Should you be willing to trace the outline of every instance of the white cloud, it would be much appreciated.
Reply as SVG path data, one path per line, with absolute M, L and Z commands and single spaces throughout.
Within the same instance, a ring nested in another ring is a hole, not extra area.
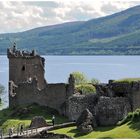
M 136 5 L 140 4 L 140 1 L 116 0 L 64 0 L 59 0 L 39 1 L 9 1 L 4 0 L 6 1 L 0 1 L 0 33 L 5 32 L 14 32 L 21 31 L 29 29 L 36 27 L 43 26 L 60 23 L 68 21 L 85 20 L 86 20 L 103 16 L 110 14 L 112 14 Z
M 132 7 L 136 5 L 139 5 L 140 4 L 140 0 L 139 2 L 137 1 L 138 2 L 134 1 L 128 1 L 130 2 L 124 1 L 108 1 L 104 2 L 104 3 L 101 8 L 101 10 L 106 14 L 104 15 L 110 14 L 117 13 L 115 12 L 121 11 L 130 7 Z
M 38 26 L 44 25 L 46 23 L 47 19 L 47 17 L 42 16 L 43 12 L 44 12 L 42 8 L 41 7 L 35 6 L 27 5 L 22 2 L 11 2 L 3 1 L 5 2 L 0 2 L 0 30 L 1 32 L 18 31 L 26 29 L 29 29 Z

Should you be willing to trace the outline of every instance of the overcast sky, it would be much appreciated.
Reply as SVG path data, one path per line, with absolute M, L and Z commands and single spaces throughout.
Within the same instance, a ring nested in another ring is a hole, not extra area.
M 2 0 L 4 1 L 0 1 L 0 33 L 11 32 L 17 32 L 26 30 L 31 29 L 37 27 L 56 24 L 61 23 L 72 21 L 87 20 L 95 18 L 104 16 L 118 12 L 137 5 L 140 5 L 140 1 L 126 0 L 59 0 L 39 1 L 29 1 L 31 2 L 25 1 L 10 1 Z

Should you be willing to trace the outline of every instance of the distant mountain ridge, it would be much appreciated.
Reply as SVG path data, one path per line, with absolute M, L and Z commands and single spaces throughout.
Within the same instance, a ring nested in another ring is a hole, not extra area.
M 18 48 L 27 49 L 25 50 L 36 49 L 40 54 L 47 55 L 45 54 L 56 55 L 139 55 L 140 53 L 140 6 L 133 7 L 118 13 L 104 17 L 99 18 L 86 21 L 69 22 L 61 24 L 42 27 L 37 28 L 22 32 L 16 33 L 12 33 L 0 34 L 0 54 L 5 54 L 7 48 L 10 44 L 9 40 L 13 40 L 16 41 Z

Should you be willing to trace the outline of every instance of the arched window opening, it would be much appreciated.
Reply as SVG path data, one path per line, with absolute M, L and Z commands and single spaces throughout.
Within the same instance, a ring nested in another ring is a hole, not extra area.
M 22 71 L 25 71 L 25 66 L 23 64 Z

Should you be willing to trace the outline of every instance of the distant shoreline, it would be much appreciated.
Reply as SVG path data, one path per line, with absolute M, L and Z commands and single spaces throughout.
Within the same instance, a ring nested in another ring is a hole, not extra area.
M 111 54 L 113 55 L 108 54 L 106 55 L 102 54 L 96 55 L 90 55 L 86 54 L 80 55 L 81 54 L 77 55 L 67 54 L 62 55 L 64 54 L 59 55 L 61 54 L 56 55 L 58 54 L 39 54 L 42 56 L 140 56 L 140 54 L 138 55 L 139 54 L 135 55 L 134 54 L 130 55 L 132 54 L 126 55 L 127 54 L 121 55 L 117 55 L 113 54 L 115 55 Z M 8 54 L 0 54 L 0 56 L 6 56 Z

